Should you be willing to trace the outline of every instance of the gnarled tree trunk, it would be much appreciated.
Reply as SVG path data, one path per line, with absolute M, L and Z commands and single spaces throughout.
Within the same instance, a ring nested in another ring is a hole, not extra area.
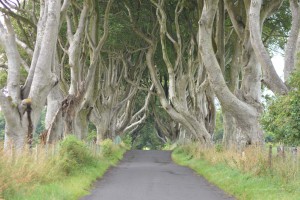
M 41 112 L 45 105 L 46 99 L 50 91 L 58 82 L 58 78 L 52 72 L 53 66 L 55 62 L 55 51 L 58 34 L 58 31 L 60 15 L 61 1 L 55 0 L 49 0 L 41 4 L 41 9 L 40 18 L 38 24 L 37 42 L 34 51 L 30 71 L 25 85 L 21 91 L 20 84 L 20 57 L 16 45 L 14 32 L 8 18 L 6 16 L 6 30 L 2 24 L 0 25 L 1 33 L 1 43 L 4 44 L 9 63 L 8 68 L 8 81 L 7 94 L 2 89 L 0 101 L 6 121 L 5 136 L 5 149 L 15 148 L 21 150 L 27 142 L 30 146 L 32 143 L 33 133 L 38 122 Z
M 220 67 L 216 57 L 214 53 L 213 46 L 211 41 L 206 38 L 212 38 L 212 29 L 215 16 L 218 6 L 218 0 L 214 0 L 210 1 L 206 0 L 208 1 L 204 1 L 204 5 L 202 15 L 199 22 L 199 47 L 204 64 L 208 74 L 210 83 L 224 110 L 229 111 L 236 120 L 240 146 L 243 146 L 249 144 L 263 144 L 263 136 L 261 128 L 258 121 L 260 113 L 259 107 L 256 107 L 261 104 L 254 102 L 251 104 L 246 101 L 237 98 L 229 89 L 226 84 Z M 256 83 L 252 84 L 257 84 L 260 80 L 256 78 Z

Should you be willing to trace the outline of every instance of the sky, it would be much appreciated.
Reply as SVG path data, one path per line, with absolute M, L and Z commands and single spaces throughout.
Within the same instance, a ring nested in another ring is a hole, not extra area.
M 277 73 L 282 80 L 284 80 L 284 76 L 283 72 L 284 66 L 284 58 L 280 53 L 276 53 L 272 58 L 271 60 L 272 60 L 274 66 Z
M 275 53 L 273 57 L 271 59 L 275 69 L 280 78 L 284 81 L 284 75 L 283 71 L 284 67 L 284 57 L 279 53 Z M 266 95 L 270 96 L 274 96 L 274 93 L 270 90 L 266 88 L 264 88 L 262 92 L 262 93 L 264 97 Z M 266 101 L 263 96 L 263 99 L 262 97 L 262 103 L 265 104 L 266 102 Z

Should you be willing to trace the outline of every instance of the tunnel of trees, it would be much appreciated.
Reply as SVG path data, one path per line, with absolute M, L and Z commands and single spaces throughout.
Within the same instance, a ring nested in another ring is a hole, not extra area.
M 55 143 L 70 133 L 81 139 L 98 143 L 107 138 L 129 138 L 136 148 L 160 148 L 163 144 L 193 140 L 208 145 L 221 142 L 225 147 L 255 145 L 263 145 L 266 135 L 269 139 L 294 145 L 300 144 L 299 75 L 297 68 L 297 55 L 300 49 L 300 2 L 296 0 L 114 0 L 39 0 L 25 1 L 0 0 L 0 67 L 0 81 L 2 90 L 0 92 L 1 118 L 0 122 L 1 134 L 6 149 L 14 148 L 19 150 L 26 146 L 31 146 L 38 141 L 45 144 Z M 277 51 L 284 55 L 284 81 L 277 75 L 271 58 Z M 276 94 L 270 98 L 263 98 L 266 90 Z

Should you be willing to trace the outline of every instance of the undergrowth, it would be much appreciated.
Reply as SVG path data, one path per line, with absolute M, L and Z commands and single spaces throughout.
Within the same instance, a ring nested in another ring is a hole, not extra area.
M 233 195 L 239 199 L 285 199 L 290 200 L 295 199 L 299 199 L 300 193 L 299 187 L 300 185 L 300 175 L 299 158 L 296 160 L 292 157 L 287 156 L 284 158 L 274 156 L 272 160 L 272 166 L 270 167 L 268 160 L 268 155 L 266 151 L 258 148 L 250 147 L 245 149 L 241 154 L 234 150 L 226 150 L 219 146 L 212 148 L 206 148 L 198 144 L 193 144 L 185 145 L 177 148 L 172 155 L 175 162 L 190 167 L 213 183 L 217 185 L 228 193 Z
M 87 194 L 92 182 L 103 175 L 106 170 L 112 165 L 116 164 L 122 157 L 123 153 L 126 151 L 123 144 L 117 146 L 111 142 L 106 142 L 100 145 L 100 151 L 94 151 L 94 147 L 88 145 L 83 142 L 78 140 L 73 136 L 69 136 L 59 144 L 43 147 L 36 146 L 35 148 L 29 150 L 25 150 L 21 153 L 17 155 L 10 152 L 8 153 L 1 149 L 0 150 L 0 199 L 3 198 L 7 200 L 12 199 L 45 199 L 78 199 L 79 197 Z M 109 154 L 104 150 L 109 148 Z

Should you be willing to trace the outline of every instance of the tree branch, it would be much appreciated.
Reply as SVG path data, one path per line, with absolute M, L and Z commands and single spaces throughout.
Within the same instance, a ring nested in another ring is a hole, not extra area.
M 8 95 L 11 96 L 12 100 L 14 103 L 18 103 L 20 100 L 20 64 L 21 58 L 17 49 L 17 45 L 15 39 L 15 34 L 11 23 L 9 18 L 5 17 L 4 19 L 6 27 L 6 30 L 0 20 L 0 42 L 4 45 L 7 58 L 8 62 L 8 70 L 7 85 Z
M 288 39 L 285 49 L 285 62 L 284 75 L 285 81 L 287 81 L 294 70 L 295 69 L 297 52 L 297 43 L 299 42 L 300 24 L 300 2 L 296 0 L 290 0 L 290 7 L 292 14 L 292 25 Z
M 276 72 L 270 57 L 262 42 L 261 31 L 262 33 L 261 26 L 260 12 L 261 10 L 262 0 L 251 0 L 251 3 L 249 15 L 249 23 L 250 35 L 251 43 L 253 47 L 255 54 L 259 62 L 262 66 L 263 75 L 263 79 L 262 80 L 267 87 L 275 93 L 280 94 L 286 94 L 288 91 L 288 89 Z
M 1 12 L 16 19 L 17 20 L 19 20 L 31 26 L 36 30 L 37 27 L 36 26 L 33 22 L 26 18 L 17 14 L 14 12 L 8 9 L 8 10 L 4 8 L 0 7 L 0 12 Z

